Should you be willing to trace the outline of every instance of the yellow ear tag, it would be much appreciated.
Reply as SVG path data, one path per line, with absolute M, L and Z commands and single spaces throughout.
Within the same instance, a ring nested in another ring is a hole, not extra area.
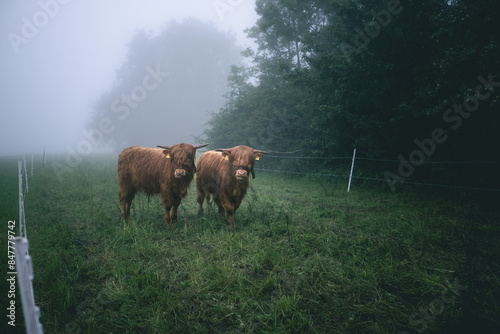
M 226 160 L 229 160 L 229 157 L 227 155 L 223 158 Z
M 170 159 L 170 154 L 167 154 L 166 157 L 168 159 Z
M 260 157 L 257 156 L 255 159 L 256 160 L 260 160 Z

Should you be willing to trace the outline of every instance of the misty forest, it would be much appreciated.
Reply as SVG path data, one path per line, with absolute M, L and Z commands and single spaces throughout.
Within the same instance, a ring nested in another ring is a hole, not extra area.
M 257 50 L 239 50 L 230 36 L 209 25 L 194 20 L 181 23 L 170 22 L 159 36 L 151 36 L 140 30 L 130 42 L 127 60 L 118 71 L 115 86 L 95 103 L 92 123 L 96 128 L 104 116 L 120 124 L 105 140 L 121 148 L 134 144 L 150 146 L 163 143 L 171 127 L 184 128 L 205 126 L 204 132 L 197 137 L 199 143 L 208 142 L 214 149 L 243 144 L 272 152 L 292 152 L 295 157 L 350 157 L 355 147 L 360 157 L 393 160 L 393 164 L 364 164 L 367 175 L 377 174 L 393 186 L 410 178 L 433 183 L 490 188 L 498 188 L 498 160 L 500 156 L 499 106 L 500 32 L 496 27 L 500 13 L 497 1 L 378 1 L 290 1 L 268 0 L 255 3 L 259 19 L 247 32 L 257 45 Z M 152 91 L 139 91 L 138 101 L 119 99 L 121 92 L 134 92 L 133 87 L 143 80 L 149 66 L 169 78 Z M 292 159 L 286 161 L 286 168 L 292 171 L 330 171 L 336 168 L 335 161 L 318 159 L 307 163 Z M 281 168 L 281 161 L 262 162 L 269 167 Z M 432 162 L 467 162 L 459 165 L 432 164 Z

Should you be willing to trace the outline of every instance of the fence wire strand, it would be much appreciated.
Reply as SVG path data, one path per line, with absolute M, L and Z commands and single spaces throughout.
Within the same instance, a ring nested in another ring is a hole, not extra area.
M 449 185 L 420 182 L 405 181 L 399 183 L 406 184 L 426 186 L 455 189 L 486 191 L 500 192 L 500 189 L 491 188 L 475 187 L 456 185 Z M 314 173 L 290 171 L 262 168 L 254 168 L 255 170 L 267 172 L 289 174 L 311 176 L 335 177 L 348 179 L 350 175 L 345 175 L 325 173 Z M 326 157 L 288 156 L 269 155 L 265 158 L 296 159 L 321 160 L 349 160 L 354 158 L 352 157 Z M 500 161 L 426 161 L 421 164 L 457 164 L 469 165 L 474 164 L 500 164 Z M 382 162 L 401 163 L 402 161 L 398 160 L 373 158 L 357 157 L 356 155 L 355 160 L 374 161 Z M 371 177 L 357 176 L 353 175 L 352 178 L 356 179 L 383 182 L 387 182 L 387 180 L 378 178 Z

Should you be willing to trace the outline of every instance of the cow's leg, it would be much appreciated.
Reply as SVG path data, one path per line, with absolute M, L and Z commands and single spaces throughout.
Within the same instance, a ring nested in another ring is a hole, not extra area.
M 223 209 L 227 215 L 227 221 L 229 230 L 233 231 L 234 229 L 234 214 L 236 209 L 235 204 L 231 199 L 229 196 L 227 196 L 223 195 L 222 202 L 221 200 Z M 219 210 L 220 212 L 220 208 L 219 206 Z
M 119 192 L 119 196 L 121 215 L 121 219 L 125 219 L 124 220 L 128 219 L 127 212 L 127 204 L 126 197 L 121 193 L 123 192 Z
M 219 214 L 223 219 L 225 216 L 225 210 L 224 205 L 223 205 L 221 200 L 220 197 L 214 194 L 214 195 L 213 199 L 216 204 L 218 207 Z
M 226 208 L 228 218 L 227 218 L 229 230 L 234 231 L 234 225 L 235 221 L 234 220 L 234 216 L 236 211 L 239 207 L 241 203 L 237 201 L 236 203 L 232 203 L 230 204 L 230 208 L 229 210 Z
M 227 216 L 228 228 L 230 231 L 234 231 L 234 216 L 235 210 L 227 210 L 226 208 Z
M 177 213 L 178 207 L 179 207 L 181 202 L 181 198 L 176 196 L 173 196 L 173 205 L 170 217 L 172 225 L 173 224 L 177 222 Z
M 135 196 L 135 192 L 128 190 L 124 190 L 126 191 L 120 191 L 119 194 L 119 198 L 120 202 L 122 219 L 127 220 L 129 219 L 130 215 L 130 213 L 131 203 Z
M 162 193 L 162 199 L 165 210 L 164 220 L 164 224 L 167 226 L 171 225 L 171 219 L 170 212 L 172 208 L 173 205 L 172 200 L 172 196 L 169 194 Z
M 204 214 L 203 213 L 203 203 L 205 196 L 200 189 L 197 189 L 197 196 L 198 210 L 197 214 L 200 215 Z
M 171 220 L 170 213 L 172 206 L 164 203 L 165 210 L 164 219 L 164 223 L 166 226 L 170 226 L 171 224 Z
M 125 220 L 128 220 L 130 216 L 131 205 L 132 199 L 127 199 L 125 205 L 125 211 L 124 216 Z

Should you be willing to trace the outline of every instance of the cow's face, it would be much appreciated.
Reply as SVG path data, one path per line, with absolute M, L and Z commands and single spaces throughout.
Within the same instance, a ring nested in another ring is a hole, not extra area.
M 169 146 L 159 146 L 164 148 L 163 153 L 167 159 L 171 159 L 173 164 L 174 172 L 174 177 L 178 179 L 183 178 L 190 175 L 192 176 L 196 172 L 196 168 L 194 162 L 196 153 L 196 149 L 209 145 L 207 144 L 195 146 L 188 144 L 182 143 L 177 145 Z
M 231 149 L 221 150 L 223 158 L 228 161 L 231 165 L 236 179 L 240 183 L 248 179 L 250 172 L 254 178 L 255 176 L 253 169 L 256 160 L 258 160 L 262 157 L 265 152 L 253 149 L 249 147 L 245 146 L 238 146 Z

